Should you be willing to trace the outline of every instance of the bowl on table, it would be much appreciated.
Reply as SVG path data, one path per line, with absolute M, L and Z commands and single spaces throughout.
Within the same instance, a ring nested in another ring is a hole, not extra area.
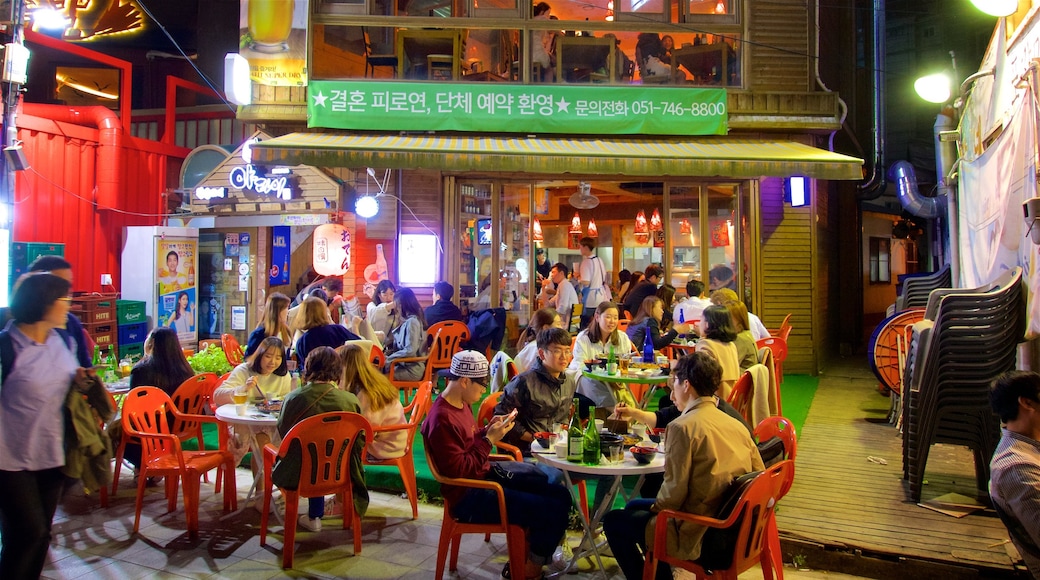
M 633 458 L 640 464 L 645 465 L 651 463 L 656 456 L 657 452 L 657 448 L 646 447 L 637 445 L 630 448 Z
M 605 457 L 609 457 L 609 450 L 611 446 L 623 446 L 623 436 L 613 433 L 600 433 L 600 443 L 601 451 Z
M 595 359 L 584 360 L 585 367 L 588 372 L 592 372 L 598 369 L 596 367 L 604 367 L 606 364 L 606 359 L 597 358 Z
M 663 433 L 665 432 L 665 428 L 655 428 L 648 431 L 647 435 L 650 440 L 655 443 L 660 443 Z
M 552 449 L 558 437 L 559 434 L 547 432 L 537 432 L 533 434 L 536 441 L 543 449 Z

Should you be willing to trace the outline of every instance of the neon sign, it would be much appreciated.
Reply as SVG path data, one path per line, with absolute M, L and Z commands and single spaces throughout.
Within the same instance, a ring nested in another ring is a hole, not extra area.
M 227 198 L 227 188 L 221 187 L 209 187 L 203 186 L 195 188 L 195 197 L 200 200 L 208 200 L 218 198 Z
M 252 164 L 233 168 L 230 173 L 229 178 L 230 185 L 234 188 L 240 190 L 250 191 L 262 196 L 269 196 L 288 201 L 292 198 L 292 188 L 289 175 L 281 174 L 272 176 L 268 176 L 257 171 L 257 167 Z

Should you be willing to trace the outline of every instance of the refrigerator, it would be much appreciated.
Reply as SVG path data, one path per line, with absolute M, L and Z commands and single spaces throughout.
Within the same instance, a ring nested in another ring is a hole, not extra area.
M 125 228 L 121 261 L 121 299 L 144 301 L 150 330 L 159 327 L 171 327 L 177 332 L 182 348 L 195 350 L 198 343 L 198 271 L 199 231 L 194 228 L 154 226 L 134 226 Z

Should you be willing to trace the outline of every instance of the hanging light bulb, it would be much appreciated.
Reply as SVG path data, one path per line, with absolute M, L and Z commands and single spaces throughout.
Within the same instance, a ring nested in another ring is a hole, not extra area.
M 356 199 L 355 206 L 355 212 L 357 216 L 367 219 L 374 217 L 379 212 L 379 204 L 376 196 L 370 195 L 364 195 Z
M 577 211 L 572 219 L 569 231 L 569 233 L 578 234 L 582 233 L 582 227 L 580 217 Z
M 590 218 L 587 230 L 587 234 L 589 237 L 596 238 L 598 237 L 598 229 L 595 223 L 594 218 Z
M 719 0 L 715 7 L 715 13 L 722 15 L 726 14 L 726 6 L 724 0 Z
M 544 238 L 542 230 L 539 219 L 536 216 L 533 221 L 533 242 L 544 242 Z
M 692 227 L 689 221 L 685 218 L 680 221 L 680 235 L 692 235 Z
M 658 209 L 655 208 L 650 219 L 649 227 L 650 231 L 662 231 L 663 227 L 660 214 L 659 215 Z

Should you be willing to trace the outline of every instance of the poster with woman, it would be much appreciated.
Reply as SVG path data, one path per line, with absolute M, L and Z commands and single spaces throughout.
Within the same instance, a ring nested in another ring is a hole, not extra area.
M 193 344 L 196 339 L 197 293 L 196 267 L 197 249 L 197 239 L 173 239 L 167 238 L 157 240 L 157 268 L 156 277 L 158 288 L 158 311 L 157 326 L 173 328 L 177 333 L 182 344 Z

